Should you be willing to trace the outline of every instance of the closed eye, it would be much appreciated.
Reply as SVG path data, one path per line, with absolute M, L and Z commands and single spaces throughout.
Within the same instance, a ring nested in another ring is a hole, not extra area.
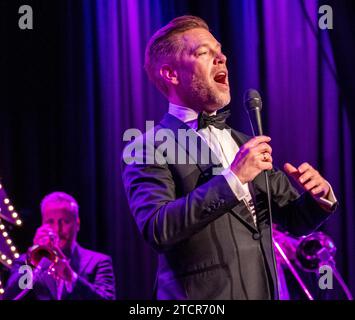
M 204 52 L 202 52 L 197 55 L 199 56 L 209 53 L 206 51 Z

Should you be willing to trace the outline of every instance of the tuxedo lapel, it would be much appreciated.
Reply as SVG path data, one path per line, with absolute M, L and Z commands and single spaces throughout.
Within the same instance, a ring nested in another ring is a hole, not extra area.
M 241 202 L 231 210 L 233 214 L 234 215 L 241 220 L 242 220 L 242 223 L 248 227 L 253 230 L 258 231 L 258 230 L 254 223 L 253 218 L 251 214 L 246 206 L 242 200 Z
M 237 144 L 239 148 L 245 143 L 247 142 L 247 140 L 245 136 L 243 136 L 235 130 L 233 128 L 229 127 L 227 128 L 231 130 L 232 139 L 233 138 Z
M 89 255 L 85 253 L 85 250 L 78 245 L 76 245 L 75 253 L 73 256 L 72 267 L 77 274 L 79 275 L 83 274 L 86 268 L 93 257 L 92 255 Z
M 203 176 L 208 177 L 212 174 L 212 168 L 222 168 L 222 165 L 213 151 L 206 143 L 196 131 L 192 129 L 187 125 L 183 122 L 174 116 L 168 113 L 167 112 L 161 121 L 160 125 L 165 128 L 170 129 L 174 135 L 174 138 L 178 145 L 185 151 L 187 155 L 197 166 L 201 172 Z M 192 139 L 188 140 L 190 141 L 192 140 L 197 142 L 196 151 L 197 149 L 196 155 L 190 148 L 189 143 L 184 144 L 178 139 L 179 135 L 179 130 L 187 130 L 185 131 L 189 130 L 189 135 Z

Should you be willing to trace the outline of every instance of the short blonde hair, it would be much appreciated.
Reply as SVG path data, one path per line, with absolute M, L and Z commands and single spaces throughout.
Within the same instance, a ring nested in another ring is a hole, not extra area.
M 198 28 L 202 28 L 209 31 L 209 28 L 206 22 L 202 19 L 198 17 L 189 15 L 185 15 L 176 18 L 171 21 L 165 26 L 158 30 L 150 39 L 146 47 L 145 54 L 145 62 L 144 66 L 149 78 L 164 95 L 168 95 L 168 89 L 160 74 L 160 69 L 161 65 L 167 62 L 174 63 L 172 62 L 177 61 L 180 54 L 183 50 L 182 42 L 176 36 L 188 30 Z
M 41 202 L 40 206 L 42 215 L 43 215 L 43 211 L 45 206 L 49 203 L 64 204 L 66 204 L 70 210 L 74 215 L 77 219 L 79 216 L 79 206 L 77 202 L 73 197 L 66 193 L 57 191 L 49 194 L 44 197 Z

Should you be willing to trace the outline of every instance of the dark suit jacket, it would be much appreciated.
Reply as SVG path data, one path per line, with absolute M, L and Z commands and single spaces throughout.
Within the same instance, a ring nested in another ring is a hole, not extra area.
M 212 175 L 212 169 L 221 165 L 210 163 L 205 164 L 198 158 L 197 164 L 176 164 L 178 151 L 185 148 L 173 138 L 178 136 L 178 129 L 189 129 L 188 126 L 172 115 L 166 114 L 160 124 L 153 129 L 171 128 L 171 140 L 176 151 L 175 155 L 164 164 L 134 164 L 124 165 L 123 179 L 131 211 L 143 236 L 159 254 L 159 260 L 156 284 L 156 295 L 158 299 L 278 299 L 277 278 L 271 236 L 270 219 L 268 213 L 265 183 L 263 174 L 258 175 L 250 185 L 256 206 L 258 221 L 258 228 L 254 225 L 250 214 L 243 202 L 238 201 L 223 175 Z M 270 172 L 270 180 L 274 221 L 296 235 L 303 235 L 311 232 L 330 216 L 328 212 L 323 211 L 307 192 L 300 196 L 290 183 L 284 173 L 275 169 Z M 232 134 L 239 147 L 250 138 L 232 129 Z M 147 133 L 132 143 L 137 155 L 141 154 L 142 142 L 151 133 Z M 198 153 L 206 146 L 201 138 L 197 138 Z M 143 158 L 152 151 L 143 142 Z M 161 143 L 155 142 L 154 151 L 158 153 L 164 148 L 157 149 Z M 187 155 L 192 154 L 187 147 Z
M 64 292 L 61 300 L 96 300 L 98 299 L 111 300 L 115 299 L 115 279 L 112 267 L 112 261 L 110 257 L 100 253 L 88 250 L 76 245 L 73 251 L 72 257 L 70 259 L 70 264 L 73 270 L 79 275 L 71 293 Z M 33 288 L 25 295 L 23 299 L 30 300 L 57 300 L 57 288 L 55 280 L 45 271 L 39 274 L 38 281 L 35 282 Z M 22 291 L 18 284 L 20 277 L 24 275 L 19 273 L 19 268 L 26 263 L 26 256 L 25 254 L 15 261 L 8 280 L 3 299 L 13 299 Z

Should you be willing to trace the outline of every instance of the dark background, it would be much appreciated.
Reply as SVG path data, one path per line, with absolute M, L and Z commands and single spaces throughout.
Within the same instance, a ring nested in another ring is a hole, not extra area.
M 266 106 L 275 106 L 273 112 L 264 113 L 265 131 L 273 134 L 275 126 L 274 115 L 288 105 L 273 103 L 286 92 L 272 90 L 269 76 L 267 28 L 265 18 L 272 1 L 253 1 L 253 22 L 247 20 L 248 14 L 246 1 L 91 1 L 8 1 L 0 0 L 0 179 L 25 224 L 20 228 L 11 228 L 11 236 L 23 253 L 31 243 L 33 235 L 40 222 L 39 203 L 43 196 L 51 191 L 60 190 L 71 194 L 79 201 L 81 220 L 79 241 L 84 247 L 110 254 L 113 258 L 117 281 L 118 299 L 150 298 L 156 263 L 155 254 L 143 242 L 130 215 L 120 178 L 120 155 L 123 147 L 122 134 L 127 128 L 137 127 L 143 130 L 145 120 L 158 120 L 167 108 L 167 103 L 148 82 L 142 68 L 142 61 L 145 44 L 154 31 L 176 16 L 188 13 L 198 15 L 205 19 L 221 42 L 228 57 L 233 93 L 231 124 L 240 130 L 249 132 L 246 115 L 241 107 L 242 95 L 246 88 L 253 86 L 261 91 Z M 279 148 L 279 162 L 308 158 L 303 145 L 314 141 L 318 144 L 313 163 L 323 172 L 333 168 L 337 196 L 341 206 L 337 215 L 324 229 L 334 238 L 338 249 L 338 266 L 354 293 L 355 286 L 354 217 L 353 203 L 354 195 L 353 184 L 355 120 L 353 110 L 355 98 L 355 4 L 351 0 L 323 2 L 332 6 L 334 15 L 334 29 L 328 32 L 336 75 L 332 80 L 336 85 L 338 125 L 335 138 L 330 141 L 334 147 L 330 159 L 323 153 L 324 141 L 323 132 L 331 130 L 325 122 L 327 103 L 319 97 L 316 116 L 318 122 L 316 139 L 305 141 L 306 137 L 299 138 L 300 152 L 283 150 L 298 150 L 297 145 L 289 141 L 287 133 L 276 135 L 274 149 Z M 316 30 L 313 41 L 320 61 L 317 66 L 309 65 L 309 71 L 316 74 L 319 82 L 323 82 L 322 65 L 329 66 L 323 53 L 322 35 Z M 24 4 L 31 5 L 34 13 L 34 30 L 20 30 L 18 26 L 18 8 Z M 290 4 L 298 8 L 297 14 L 304 18 L 300 23 L 307 24 L 307 18 L 302 9 L 303 1 L 289 0 Z M 255 58 L 255 70 L 246 66 L 246 60 Z M 298 119 L 290 113 L 285 127 Z M 344 137 L 343 123 L 347 123 L 350 136 Z M 323 90 L 320 85 L 314 94 L 324 98 Z M 294 75 L 290 74 L 289 86 L 293 87 Z M 275 38 L 283 33 L 275 27 Z M 328 160 L 337 158 L 337 162 L 332 165 Z M 294 40 L 290 36 L 287 40 L 291 46 Z M 250 41 L 257 44 L 250 51 Z

